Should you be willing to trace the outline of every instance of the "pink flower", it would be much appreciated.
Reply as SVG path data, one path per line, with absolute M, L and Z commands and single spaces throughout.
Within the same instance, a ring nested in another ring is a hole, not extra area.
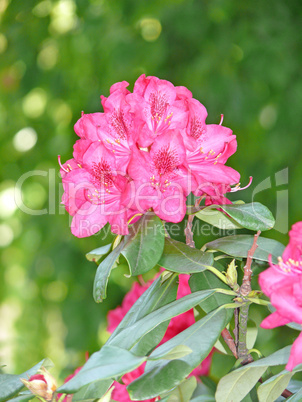
M 230 156 L 236 151 L 236 138 L 228 128 L 218 125 L 207 125 L 206 130 L 198 139 L 198 147 L 193 151 L 187 151 L 187 162 L 198 183 L 198 186 L 194 192 L 195 195 L 199 196 L 203 195 L 203 188 L 209 184 L 213 183 L 218 184 L 231 185 L 239 182 L 240 176 L 238 172 L 231 168 L 225 165 L 228 158 Z
M 160 218 L 170 222 L 179 222 L 184 218 L 186 210 L 186 197 L 196 185 L 195 180 L 191 184 L 191 175 L 186 165 L 186 158 L 185 149 L 181 135 L 177 130 L 170 130 L 157 138 L 152 145 L 149 152 L 135 148 L 128 167 L 128 172 L 133 181 L 129 183 L 127 196 L 124 202 L 128 204 L 131 208 L 143 213 L 151 208 Z
M 65 205 L 66 209 L 73 217 L 71 228 L 73 234 L 79 237 L 86 237 L 98 232 L 108 221 L 111 225 L 111 229 L 114 233 L 123 234 L 128 234 L 128 226 L 127 221 L 132 212 L 126 209 L 122 204 L 122 195 L 128 183 L 128 179 L 117 172 L 116 161 L 113 153 L 106 148 L 99 142 L 92 142 L 88 147 L 85 142 L 76 147 L 74 153 L 75 159 L 68 162 L 61 166 L 61 172 L 64 191 L 62 202 Z M 77 163 L 77 158 L 81 160 L 83 164 Z
M 112 333 L 119 324 L 131 307 L 144 292 L 154 281 L 153 279 L 143 286 L 137 283 L 134 283 L 130 291 L 126 295 L 122 303 L 122 305 L 113 310 L 108 313 L 108 326 L 107 330 Z M 161 344 L 171 339 L 175 336 L 195 323 L 194 314 L 192 309 L 176 317 L 172 318 L 165 334 L 160 344 Z M 145 363 L 130 373 L 125 374 L 122 378 L 124 384 L 114 383 L 115 388 L 111 397 L 121 402 L 126 402 L 130 401 L 126 387 L 130 383 L 135 379 L 142 375 L 144 371 Z M 190 276 L 182 273 L 179 277 L 179 285 L 177 295 L 178 299 L 191 293 L 188 281 Z M 212 351 L 209 356 L 203 361 L 201 365 L 194 369 L 190 375 L 200 376 L 201 375 L 208 375 L 210 368 Z M 155 401 L 153 399 L 149 401 Z
M 128 84 L 125 80 L 112 85 L 109 97 L 101 96 L 104 113 L 83 114 L 74 127 L 75 131 L 80 138 L 74 145 L 73 159 L 63 166 L 61 170 L 64 192 L 62 201 L 69 213 L 74 217 L 72 223 L 72 233 L 79 237 L 89 236 L 100 230 L 108 221 L 111 225 L 112 231 L 119 234 L 128 234 L 127 218 L 152 209 L 160 218 L 169 222 L 179 222 L 184 218 L 186 211 L 186 198 L 192 191 L 197 197 L 206 196 L 206 206 L 214 202 L 220 204 L 229 203 L 224 193 L 232 191 L 231 185 L 239 183 L 240 174 L 224 164 L 237 148 L 236 138 L 231 130 L 220 125 L 206 125 L 207 112 L 205 107 L 195 99 L 187 88 L 181 86 L 175 87 L 171 82 L 154 77 L 142 75 L 137 80 L 132 94 L 127 88 Z
M 282 258 L 280 256 L 278 265 L 274 265 L 270 260 L 270 267 L 259 275 L 259 283 L 262 290 L 271 300 L 271 304 L 275 307 L 276 311 L 262 321 L 261 328 L 272 328 L 292 322 L 302 324 L 302 221 L 293 225 L 289 233 L 290 239 L 288 244 L 283 253 Z M 301 333 L 295 341 L 291 350 L 290 357 L 286 367 L 287 370 L 291 370 L 298 364 L 302 364 L 302 337 Z
M 131 105 L 131 110 L 135 115 L 135 123 L 138 128 L 136 135 L 136 140 L 141 147 L 149 147 L 157 137 L 163 134 L 168 130 L 175 129 L 180 129 L 185 126 L 187 113 L 183 106 L 182 102 L 176 100 L 177 93 L 176 89 L 172 83 L 153 76 L 147 77 L 143 73 L 137 80 L 134 86 L 133 94 L 127 95 L 127 100 Z
M 130 106 L 126 100 L 126 95 L 130 93 L 126 88 L 129 84 L 125 81 L 115 84 L 111 87 L 110 94 L 108 98 L 101 96 L 104 109 L 104 113 L 83 114 L 74 127 L 75 131 L 83 140 L 96 141 L 100 141 L 110 150 L 115 154 L 117 170 L 121 172 L 126 173 L 127 166 L 131 155 L 131 148 L 133 144 L 133 133 L 134 121 L 133 114 L 130 113 Z
M 65 378 L 64 383 L 64 384 L 71 380 L 82 368 L 82 367 L 83 366 L 79 367 L 71 374 Z M 66 395 L 62 402 L 71 402 L 72 400 L 72 394 L 68 394 L 70 395 Z M 57 395 L 57 400 L 59 400 L 59 399 L 62 395 L 63 394 L 59 393 Z M 86 360 L 88 360 L 88 354 L 86 357 Z

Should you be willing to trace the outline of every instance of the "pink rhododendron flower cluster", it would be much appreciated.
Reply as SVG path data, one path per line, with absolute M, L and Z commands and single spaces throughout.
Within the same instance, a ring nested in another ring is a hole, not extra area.
M 272 305 L 277 309 L 262 322 L 261 327 L 268 329 L 287 324 L 291 322 L 302 324 L 302 222 L 296 222 L 289 233 L 290 239 L 288 244 L 283 253 L 282 258 L 280 256 L 278 265 L 275 265 L 270 262 L 270 267 L 259 275 L 259 283 L 263 292 L 270 298 Z M 285 368 L 291 371 L 295 366 L 302 363 L 302 331 L 293 344 L 291 351 L 289 360 Z
M 153 282 L 152 280 L 143 286 L 138 283 L 134 283 L 130 291 L 126 295 L 121 305 L 114 310 L 111 310 L 108 315 L 108 331 L 112 333 L 116 328 L 132 306 L 137 300 Z M 171 319 L 165 334 L 160 344 L 161 344 L 169 340 L 190 326 L 195 323 L 193 309 Z M 130 402 L 131 400 L 125 387 L 144 373 L 145 362 L 139 367 L 130 373 L 125 374 L 122 378 L 124 385 L 114 381 L 114 389 L 112 394 L 112 398 L 120 402 Z M 191 293 L 188 281 L 190 276 L 182 273 L 179 277 L 179 285 L 177 294 L 177 298 L 180 298 Z M 204 376 L 209 374 L 212 353 L 203 361 L 201 365 L 194 369 L 190 375 L 200 376 Z M 155 401 L 155 399 L 151 399 L 147 401 Z
M 128 83 L 124 81 L 112 85 L 108 98 L 101 96 L 104 113 L 83 114 L 75 126 L 75 132 L 80 138 L 74 145 L 73 158 L 60 166 L 64 190 L 62 202 L 73 217 L 71 228 L 73 234 L 79 237 L 86 237 L 99 231 L 109 221 L 113 233 L 128 234 L 128 220 L 137 213 L 143 214 L 151 208 L 161 219 L 171 222 L 179 222 L 184 218 L 186 209 L 186 198 L 191 191 L 197 196 L 207 196 L 207 203 L 224 203 L 229 201 L 222 195 L 232 190 L 230 186 L 239 182 L 239 173 L 225 164 L 227 160 L 236 150 L 237 145 L 235 136 L 230 129 L 219 124 L 206 124 L 207 111 L 201 103 L 192 97 L 192 93 L 186 87 L 176 87 L 168 81 L 142 75 L 136 82 L 132 93 L 127 89 Z

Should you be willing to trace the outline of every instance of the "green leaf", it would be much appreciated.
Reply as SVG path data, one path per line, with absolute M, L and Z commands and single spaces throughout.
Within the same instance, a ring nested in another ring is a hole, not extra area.
M 19 375 L 5 374 L 0 374 L 0 401 L 3 401 L 7 399 L 11 398 L 19 392 L 24 388 L 24 384 L 19 379 L 27 379 L 31 376 L 35 374 L 44 364 L 45 360 L 43 360 L 30 369 Z
M 161 274 L 142 295 L 131 308 L 113 333 L 107 342 L 111 343 L 114 339 L 121 331 L 130 326 L 148 314 L 169 303 L 176 299 L 177 289 L 178 286 L 177 281 L 178 277 L 174 274 L 164 278 Z M 168 325 L 168 321 L 161 324 L 143 336 L 132 351 L 138 355 L 144 355 L 150 352 L 160 342 L 166 331 Z
M 260 385 L 257 391 L 259 399 L 259 402 L 270 402 L 276 400 L 282 393 L 286 388 L 291 378 L 295 374 L 292 372 L 284 371 L 270 378 L 266 381 Z
M 58 389 L 58 392 L 67 392 L 69 393 L 77 391 L 82 387 L 94 381 L 104 379 L 109 379 L 118 376 L 120 376 L 139 367 L 147 358 L 145 357 L 139 357 L 128 351 L 114 346 L 110 346 L 104 345 L 101 350 L 93 354 L 85 364 L 78 374 Z
M 229 290 L 230 288 L 224 283 L 215 275 L 209 271 L 205 271 L 200 273 L 194 274 L 190 277 L 189 281 L 189 285 L 192 292 L 194 292 L 202 290 L 220 288 Z M 233 297 L 221 294 L 221 293 L 216 292 L 199 305 L 207 313 L 211 312 L 218 307 L 224 304 L 231 303 Z M 223 269 L 222 265 L 216 262 L 213 265 L 217 268 Z
M 155 357 L 150 356 L 149 359 L 152 360 L 157 360 L 161 359 L 168 360 L 172 360 L 179 359 L 191 353 L 192 353 L 192 349 L 190 347 L 183 345 L 178 345 L 173 348 L 162 355 Z
M 250 367 L 248 366 L 232 372 L 223 377 L 219 382 L 215 396 L 216 400 L 222 402 L 240 402 L 249 392 L 255 385 L 266 370 L 269 366 L 259 367 Z
M 195 214 L 196 217 L 219 228 L 226 229 L 233 229 L 246 228 L 255 231 L 259 230 L 263 231 L 271 229 L 275 225 L 275 220 L 272 214 L 267 207 L 260 203 L 256 202 L 247 204 L 217 205 L 211 205 L 204 208 Z M 224 215 L 220 210 L 223 210 L 228 216 Z
M 162 254 L 164 247 L 164 241 L 165 237 L 163 224 L 159 218 L 153 213 L 147 213 L 129 229 L 129 234 L 125 239 L 125 245 L 122 251 L 122 253 L 126 259 L 129 265 L 131 274 L 132 276 L 146 273 L 157 264 Z
M 105 380 L 100 380 L 90 383 L 90 384 L 83 387 L 77 392 L 73 395 L 72 400 L 74 402 L 90 402 L 100 398 L 104 395 L 109 388 L 113 382 L 110 378 Z
M 137 400 L 156 397 L 160 394 L 167 392 L 174 387 L 179 385 L 182 380 L 196 367 L 200 364 L 209 353 L 216 341 L 219 337 L 222 330 L 227 323 L 227 314 L 225 310 L 218 309 L 200 320 L 168 341 L 161 345 L 152 352 L 146 365 L 144 374 L 130 384 L 127 388 L 131 397 Z M 192 349 L 192 353 L 175 360 L 170 361 L 160 360 L 153 361 L 150 359 L 156 359 L 161 356 L 163 356 L 178 345 L 185 345 Z
M 230 217 L 228 216 L 223 212 L 216 209 L 211 206 L 207 207 L 206 207 L 195 214 L 197 218 L 218 228 L 225 230 L 238 229 L 242 229 L 243 227 Z
M 100 264 L 97 269 L 94 281 L 93 294 L 94 298 L 97 303 L 102 302 L 107 296 L 107 286 L 110 274 L 113 267 L 124 245 L 124 241 L 122 241 Z
M 17 396 L 11 399 L 9 399 L 9 402 L 26 402 L 31 400 L 35 398 L 35 397 L 30 391 L 25 393 L 23 393 L 23 392 Z
M 256 323 L 252 320 L 249 319 L 248 322 L 246 338 L 246 342 L 248 350 L 253 348 L 257 338 L 258 332 L 258 327 Z
M 248 252 L 252 246 L 254 240 L 254 236 L 248 235 L 235 235 L 221 238 L 213 241 L 206 244 L 207 249 L 220 251 L 228 255 L 235 257 L 247 258 Z M 262 237 L 259 237 L 257 241 L 258 246 L 254 254 L 254 259 L 268 262 L 267 261 L 270 254 L 272 255 L 272 259 L 273 263 L 278 263 L 277 257 L 282 255 L 285 248 L 285 246 L 278 241 Z
M 191 402 L 215 402 L 215 398 L 214 395 L 216 390 L 216 386 L 214 391 L 213 392 L 211 385 L 210 387 L 206 384 L 204 380 L 210 378 L 208 377 L 201 377 L 202 383 L 198 382 L 195 390 L 193 394 L 193 398 L 192 398 Z
M 109 252 L 112 246 L 112 244 L 107 244 L 105 245 L 100 247 L 93 250 L 86 254 L 87 261 L 88 260 L 97 262 L 101 257 Z
M 197 249 L 192 248 L 181 242 L 169 238 L 165 238 L 165 245 L 163 253 L 158 263 L 161 266 L 168 270 L 179 273 L 189 273 L 200 272 L 206 270 L 209 265 L 210 267 L 213 263 L 213 253 L 205 253 Z
M 207 291 L 196 292 L 168 304 L 152 312 L 117 334 L 113 339 L 110 337 L 106 344 L 115 345 L 127 349 L 133 348 L 140 340 L 144 335 L 162 323 L 172 318 L 189 310 L 214 293 L 214 290 L 205 290 Z
M 189 378 L 184 380 L 179 386 L 170 392 L 167 396 L 166 401 L 169 402 L 189 402 L 193 394 L 195 389 L 196 389 L 197 383 L 196 377 L 193 376 Z
M 287 363 L 289 356 L 291 346 L 288 346 L 280 350 L 265 358 L 260 359 L 256 361 L 231 372 L 225 376 L 219 381 L 215 397 L 221 402 L 227 402 L 231 401 L 236 402 L 240 402 L 249 392 L 255 385 L 259 379 L 267 369 L 269 366 L 282 365 Z

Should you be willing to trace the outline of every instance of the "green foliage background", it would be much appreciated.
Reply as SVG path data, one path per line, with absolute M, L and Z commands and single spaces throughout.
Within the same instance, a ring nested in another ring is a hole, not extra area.
M 174 0 L 86 0 L 32 1 L 0 0 L 0 91 L 0 127 L 2 178 L 0 189 L 0 242 L 2 246 L 0 280 L 0 364 L 8 364 L 8 372 L 21 372 L 48 355 L 55 363 L 57 372 L 67 374 L 84 361 L 84 352 L 97 350 L 106 338 L 106 312 L 120 303 L 132 281 L 116 271 L 110 280 L 107 299 L 101 306 L 94 303 L 92 296 L 92 286 L 95 270 L 94 264 L 85 260 L 85 253 L 100 245 L 100 238 L 76 239 L 70 233 L 68 215 L 60 205 L 60 181 L 58 174 L 57 154 L 61 154 L 63 162 L 71 157 L 73 144 L 76 138 L 72 128 L 82 112 L 100 111 L 100 94 L 108 96 L 110 86 L 117 81 L 127 80 L 131 87 L 140 74 L 155 75 L 176 85 L 186 85 L 208 109 L 208 123 L 218 123 L 223 112 L 225 125 L 232 128 L 238 139 L 238 150 L 228 163 L 242 174 L 242 186 L 253 176 L 251 188 L 235 196 L 248 201 L 261 201 L 275 212 L 282 210 L 278 217 L 279 229 L 266 234 L 285 243 L 287 226 L 301 219 L 302 172 L 300 131 L 302 95 L 300 26 L 302 21 L 302 8 L 299 0 L 282 1 Z M 33 170 L 42 171 L 25 180 L 22 190 L 25 205 L 35 210 L 48 209 L 48 214 L 31 215 L 14 208 L 11 190 L 22 175 Z M 16 147 L 16 133 L 25 127 L 32 127 L 37 133 L 37 144 L 24 153 Z M 267 351 L 272 352 L 278 343 L 290 343 L 297 334 L 284 329 L 271 335 L 261 330 Z M 289 181 L 277 182 L 275 174 L 288 168 Z M 265 190 L 258 193 L 255 189 L 265 179 L 269 180 Z M 255 310 L 256 321 L 261 319 Z

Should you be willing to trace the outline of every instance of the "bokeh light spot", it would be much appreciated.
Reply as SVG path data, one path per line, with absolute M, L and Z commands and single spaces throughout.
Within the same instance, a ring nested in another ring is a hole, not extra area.
M 13 139 L 13 144 L 16 150 L 20 152 L 25 152 L 29 150 L 34 147 L 37 141 L 37 134 L 35 130 L 33 128 L 29 127 L 25 127 L 16 133 Z
M 57 33 L 62 34 L 66 33 L 74 28 L 76 24 L 77 19 L 76 14 L 76 7 L 75 3 L 71 0 L 61 0 L 56 3 L 51 12 L 51 16 L 50 31 Z
M 56 64 L 58 60 L 58 55 L 59 53 L 57 45 L 55 41 L 46 41 L 43 45 L 43 46 L 37 58 L 37 63 L 40 68 L 44 70 L 49 70 L 53 68 Z
M 155 41 L 160 36 L 162 29 L 162 28 L 161 24 L 159 20 L 154 18 L 145 18 L 140 21 L 139 26 L 140 26 L 141 34 L 144 40 L 151 42 Z
M 4 13 L 5 12 L 8 5 L 10 1 L 8 0 L 0 0 L 0 15 Z
M 266 105 L 261 111 L 259 117 L 259 121 L 261 125 L 264 129 L 271 129 L 274 125 L 277 119 L 277 114 L 276 107 L 273 105 Z
M 243 51 L 238 45 L 234 44 L 233 43 L 231 52 L 233 59 L 237 62 L 238 62 L 242 60 L 244 56 L 244 52 Z
M 9 187 L 0 192 L 0 216 L 1 218 L 5 218 L 10 217 L 14 213 L 17 208 L 17 206 L 15 200 L 15 196 L 19 196 L 20 198 L 20 190 L 17 188 L 13 187 Z
M 56 302 L 60 302 L 64 300 L 66 298 L 67 294 L 67 287 L 64 282 L 60 281 L 53 281 L 43 287 L 43 296 L 48 300 Z
M 38 118 L 44 113 L 47 102 L 47 95 L 45 91 L 41 88 L 35 88 L 27 94 L 24 98 L 22 104 L 22 108 L 24 113 L 27 117 L 34 118 Z
M 72 116 L 72 111 L 69 105 L 63 101 L 59 99 L 54 101 L 52 107 L 51 106 L 52 114 L 53 118 L 56 124 L 62 124 L 63 126 L 67 126 L 71 122 Z
M 26 185 L 26 187 L 24 184 L 25 189 L 22 192 L 24 196 L 24 203 L 26 207 L 35 211 L 41 209 L 43 206 L 47 198 L 47 194 L 45 189 L 40 183 L 36 182 L 32 182 L 32 183 Z
M 49 0 L 45 0 L 40 2 L 33 8 L 32 13 L 36 16 L 40 18 L 41 18 L 45 17 L 49 15 L 52 9 L 52 2 Z
M 8 267 L 5 271 L 5 280 L 7 284 L 13 287 L 17 287 L 19 288 L 23 286 L 25 282 L 25 272 L 23 267 L 17 264 L 15 264 Z
M 12 228 L 7 224 L 3 223 L 4 224 L 0 224 L 0 247 L 5 247 L 9 245 L 10 245 L 14 238 L 14 236 Z
M 7 38 L 6 40 L 5 34 L 4 36 L 1 32 L 0 34 L 0 54 L 5 52 L 5 51 L 7 47 Z

